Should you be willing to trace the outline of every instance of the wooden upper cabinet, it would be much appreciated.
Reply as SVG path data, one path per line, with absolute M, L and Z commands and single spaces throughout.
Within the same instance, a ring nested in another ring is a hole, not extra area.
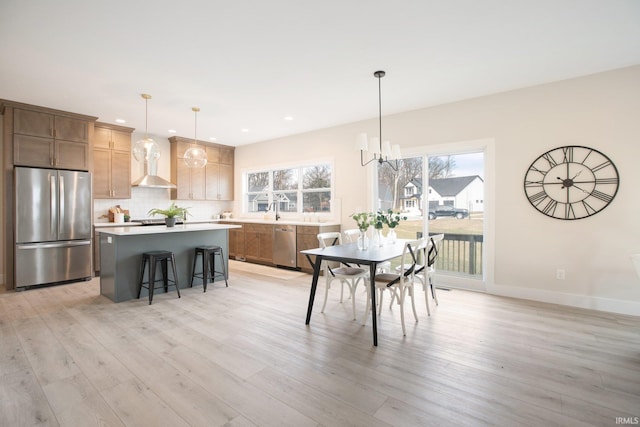
M 233 150 L 214 146 L 207 146 L 207 154 L 208 162 L 206 166 L 206 196 L 207 200 L 220 200 L 228 201 L 233 200 L 234 195 L 233 192 Z M 224 158 L 225 162 L 222 161 Z
M 13 139 L 13 164 L 18 165 L 41 167 L 53 167 L 53 139 L 14 134 Z
M 94 134 L 94 148 L 107 148 L 120 151 L 131 151 L 131 135 L 134 129 L 132 128 L 126 128 L 118 126 L 118 129 L 114 129 L 115 125 L 109 125 L 101 123 L 96 123 Z
M 219 163 L 233 165 L 234 163 L 234 149 L 222 148 L 220 150 L 220 158 Z
M 175 183 L 176 188 L 171 190 L 171 198 L 175 200 L 205 200 L 205 172 L 203 168 L 189 168 L 184 160 L 184 154 L 191 144 L 175 140 L 176 137 L 170 137 L 171 168 L 171 181 Z
M 55 140 L 54 149 L 54 165 L 56 168 L 67 169 L 74 169 L 89 170 L 89 150 L 86 143 L 63 140 Z
M 196 143 L 206 150 L 207 156 L 207 165 L 203 168 L 188 168 L 184 161 L 184 153 L 193 143 L 192 139 L 175 136 L 169 139 L 171 146 L 171 177 L 177 188 L 171 190 L 171 199 L 212 200 L 233 200 L 233 162 L 234 148 L 226 146 L 199 141 Z M 220 161 L 225 158 L 225 162 Z
M 89 143 L 90 135 L 89 124 L 86 120 L 54 115 L 36 111 L 16 109 L 14 117 L 14 133 L 18 134 L 52 138 L 57 139 L 85 143 Z
M 79 142 L 88 144 L 90 139 L 89 130 L 89 124 L 84 120 L 82 120 L 66 117 L 55 116 L 54 138 L 61 140 Z
M 93 193 L 95 199 L 109 199 L 113 198 L 124 199 L 131 197 L 131 135 L 134 129 L 120 126 L 96 122 L 94 134 L 93 154 L 94 160 Z
M 12 130 L 9 136 L 12 140 L 13 165 L 81 170 L 90 171 L 92 164 L 90 151 L 96 117 L 87 116 L 10 101 L 3 101 L 3 107 L 5 111 L 5 120 L 12 120 Z
M 113 197 L 120 199 L 131 198 L 131 155 L 129 151 L 117 151 L 113 150 L 111 154 L 111 164 L 112 174 L 111 178 L 113 194 Z
M 14 109 L 14 133 L 24 135 L 53 138 L 54 136 L 54 115 L 36 111 L 32 111 L 20 109 Z

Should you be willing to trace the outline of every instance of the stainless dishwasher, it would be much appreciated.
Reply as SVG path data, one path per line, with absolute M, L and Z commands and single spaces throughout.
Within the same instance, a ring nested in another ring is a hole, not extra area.
M 296 225 L 275 225 L 274 228 L 273 251 L 273 262 L 277 265 L 293 268 L 297 267 Z

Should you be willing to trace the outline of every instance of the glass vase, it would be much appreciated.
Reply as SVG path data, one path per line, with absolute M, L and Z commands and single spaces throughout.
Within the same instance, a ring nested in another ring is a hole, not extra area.
M 395 244 L 397 240 L 397 235 L 394 228 L 390 228 L 388 233 L 387 235 L 387 239 L 391 244 Z
M 360 232 L 357 239 L 357 246 L 359 250 L 366 250 L 368 247 L 368 239 L 365 231 L 360 230 Z
M 382 247 L 384 243 L 384 237 L 383 239 L 382 229 L 375 229 L 375 240 L 374 240 L 376 245 Z

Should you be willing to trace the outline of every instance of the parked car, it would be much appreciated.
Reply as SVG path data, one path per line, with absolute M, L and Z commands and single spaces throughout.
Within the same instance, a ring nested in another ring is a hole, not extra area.
M 454 217 L 458 219 L 462 219 L 469 216 L 469 212 L 467 209 L 457 208 L 450 206 L 446 205 L 442 205 L 429 210 L 428 217 L 431 220 L 435 219 L 438 217 Z

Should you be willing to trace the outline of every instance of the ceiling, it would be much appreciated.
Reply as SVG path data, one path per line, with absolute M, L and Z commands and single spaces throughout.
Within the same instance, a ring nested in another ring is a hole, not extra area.
M 100 117 L 100 121 L 114 124 L 117 117 L 143 133 L 145 128 L 145 103 L 140 94 L 152 94 L 148 107 L 148 133 L 166 138 L 174 128 L 180 136 L 192 138 L 196 129 L 192 107 L 198 106 L 197 139 L 217 138 L 217 142 L 235 146 L 376 117 L 378 113 L 378 87 L 373 72 L 380 69 L 388 73 L 382 80 L 382 115 L 391 114 L 632 65 L 640 64 L 640 0 L 410 0 L 397 2 L 373 0 L 326 0 L 319 2 L 299 0 L 189 0 L 180 2 L 163 0 L 114 0 L 97 2 L 82 0 L 1 0 L 0 9 L 0 98 Z

